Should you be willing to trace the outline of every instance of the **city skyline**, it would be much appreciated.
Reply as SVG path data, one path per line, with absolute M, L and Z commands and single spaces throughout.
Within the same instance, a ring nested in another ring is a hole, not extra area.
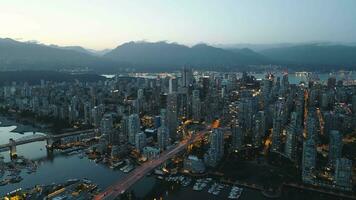
M 302 0 L 296 1 L 274 0 L 186 0 L 176 1 L 154 0 L 149 1 L 131 0 L 77 0 L 45 1 L 3 0 L 0 9 L 0 199 L 8 200 L 73 199 L 111 200 L 120 199 L 163 199 L 167 200 L 224 199 L 238 200 L 243 199 L 263 200 L 268 199 L 356 199 L 356 0 Z
M 222 2 L 210 1 L 190 1 L 170 2 L 156 1 L 144 2 L 132 1 L 128 2 L 120 1 L 74 1 L 46 2 L 34 1 L 30 3 L 19 1 L 4 1 L 0 10 L 0 23 L 3 28 L 0 38 L 11 38 L 23 41 L 36 41 L 46 44 L 54 44 L 62 46 L 80 46 L 97 50 L 101 49 L 112 48 L 129 41 L 168 41 L 188 45 L 192 45 L 203 42 L 214 45 L 224 45 L 244 43 L 257 44 L 290 43 L 301 43 L 319 41 L 346 43 L 354 43 L 356 15 L 353 9 L 356 5 L 356 1 L 300 1 L 296 2 L 274 1 L 263 2 L 249 1 L 226 1 Z

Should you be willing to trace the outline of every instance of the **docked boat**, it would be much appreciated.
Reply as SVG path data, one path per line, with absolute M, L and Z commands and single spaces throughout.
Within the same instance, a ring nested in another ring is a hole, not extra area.
M 243 189 L 244 188 L 238 188 L 240 187 L 233 186 L 228 197 L 230 199 L 239 199 L 242 193 Z
M 13 183 L 18 183 L 22 181 L 24 179 L 20 176 L 16 176 L 16 177 L 10 179 L 10 182 Z
M 113 169 L 114 169 L 120 166 L 125 162 L 123 161 L 119 161 L 121 162 L 116 162 L 111 164 L 110 168 Z
M 95 162 L 98 163 L 102 161 L 104 159 L 100 157 L 100 158 L 95 159 Z
M 133 170 L 134 168 L 135 167 L 131 165 L 129 166 L 125 169 L 124 168 L 123 172 L 127 173 Z
M 0 181 L 0 186 L 3 186 L 8 184 L 9 183 L 9 179 L 5 179 Z

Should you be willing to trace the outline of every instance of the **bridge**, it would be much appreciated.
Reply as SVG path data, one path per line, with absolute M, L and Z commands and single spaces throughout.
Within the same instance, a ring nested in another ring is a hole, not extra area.
M 205 135 L 210 132 L 210 125 L 204 130 L 196 133 L 192 135 L 187 139 L 183 140 L 172 149 L 167 150 L 161 153 L 159 157 L 153 160 L 147 162 L 137 168 L 119 181 L 113 185 L 107 188 L 102 192 L 97 195 L 92 199 L 96 200 L 112 200 L 122 194 L 126 191 L 135 183 L 151 171 L 162 164 L 167 160 L 171 158 L 180 152 L 186 149 L 188 145 L 192 144 L 200 140 L 202 140 Z
M 61 138 L 63 138 L 71 136 L 83 134 L 92 133 L 94 132 L 94 129 L 87 129 L 89 130 L 85 130 L 70 132 L 65 133 L 56 135 L 42 135 L 36 134 L 28 136 L 23 137 L 16 140 L 11 139 L 10 138 L 9 143 L 0 145 L 0 151 L 4 151 L 5 150 L 10 149 L 10 156 L 12 156 L 16 155 L 16 146 L 35 142 L 42 141 L 47 141 L 47 147 L 51 147 L 55 141 Z

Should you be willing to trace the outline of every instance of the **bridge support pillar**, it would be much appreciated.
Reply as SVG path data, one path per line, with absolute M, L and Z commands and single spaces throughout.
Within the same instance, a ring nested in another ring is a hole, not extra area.
M 9 140 L 10 148 L 10 158 L 13 159 L 11 158 L 15 158 L 17 157 L 16 144 L 15 139 L 14 141 L 11 137 Z
M 46 146 L 47 150 L 53 150 L 53 144 L 54 142 L 53 138 L 49 137 L 51 138 L 47 138 L 46 141 L 47 142 Z

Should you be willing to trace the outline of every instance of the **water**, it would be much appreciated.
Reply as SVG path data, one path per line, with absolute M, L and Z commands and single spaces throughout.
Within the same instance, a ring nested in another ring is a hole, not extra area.
M 48 154 L 45 147 L 45 142 L 36 142 L 29 144 L 21 145 L 17 147 L 17 154 L 36 161 L 38 165 L 37 171 L 32 174 L 27 174 L 25 169 L 20 175 L 24 178 L 21 182 L 4 186 L 0 186 L 0 197 L 11 191 L 20 188 L 28 188 L 40 184 L 62 183 L 71 178 L 87 178 L 98 184 L 100 189 L 104 189 L 118 181 L 127 174 L 117 170 L 113 170 L 106 166 L 98 164 L 93 161 L 86 158 L 81 159 L 76 155 L 69 156 L 60 154 Z M 133 185 L 131 189 L 136 197 L 143 198 L 148 195 L 152 197 L 152 191 L 156 191 L 157 189 L 162 192 L 155 193 L 154 197 L 158 198 L 163 197 L 164 199 L 173 200 L 184 199 L 188 200 L 201 199 L 227 199 L 228 193 L 231 188 L 224 189 L 224 191 L 217 197 L 210 194 L 206 190 L 199 192 L 192 190 L 192 185 L 173 191 L 164 187 L 161 182 L 153 177 L 145 177 Z M 17 126 L 10 126 L 8 127 L 0 127 L 0 144 L 7 143 L 10 138 L 16 139 L 33 134 L 33 132 L 26 132 L 23 134 L 12 132 Z M 244 191 L 240 199 L 244 200 L 251 199 L 262 200 L 267 199 L 258 191 L 244 188 Z M 5 157 L 5 161 L 9 161 L 9 152 L 0 152 Z M 290 193 L 294 197 L 301 196 L 298 192 Z M 315 197 L 314 193 L 309 197 Z M 35 133 L 39 135 L 44 133 Z
M 301 82 L 308 82 L 308 75 L 310 78 L 310 76 L 314 78 L 314 79 L 318 79 L 322 82 L 326 82 L 330 77 L 335 77 L 337 81 L 342 80 L 356 80 L 356 72 L 352 71 L 348 71 L 350 72 L 345 72 L 325 73 L 315 73 L 311 74 L 303 73 L 289 73 L 288 75 L 288 79 L 291 84 L 298 84 Z M 252 73 L 251 75 L 255 76 L 258 79 L 264 79 L 266 75 L 266 73 Z M 275 72 L 273 73 L 275 77 L 281 77 L 283 74 L 283 72 Z M 242 74 L 240 74 L 241 78 Z
M 38 142 L 17 146 L 17 154 L 26 158 L 34 160 L 38 163 L 38 168 L 36 172 L 32 174 L 27 174 L 25 169 L 21 174 L 23 181 L 15 184 L 9 184 L 5 186 L 0 186 L 0 197 L 11 191 L 12 191 L 18 188 L 28 188 L 40 184 L 62 183 L 71 178 L 87 178 L 98 184 L 99 188 L 103 189 L 116 182 L 126 174 L 117 170 L 113 170 L 108 167 L 101 164 L 98 164 L 93 161 L 86 158 L 81 159 L 76 155 L 68 156 L 56 153 L 54 155 L 48 154 L 45 145 L 45 142 Z M 33 134 L 33 132 L 27 132 L 23 134 L 11 132 L 17 126 L 11 126 L 7 127 L 0 127 L 0 143 L 3 144 L 8 142 L 9 138 L 17 139 L 29 135 Z M 133 188 L 136 196 L 142 196 L 151 190 L 155 182 L 155 178 L 144 178 L 136 184 Z M 9 161 L 9 151 L 5 152 L 1 152 L 5 159 L 5 161 Z M 44 133 L 35 133 L 39 135 Z
M 313 73 L 311 76 L 318 79 L 322 82 L 328 81 L 326 80 L 331 77 L 335 77 L 337 81 L 340 80 L 356 80 L 356 72 L 354 71 L 339 71 L 341 72 L 327 73 Z M 307 73 L 290 73 L 288 74 L 289 82 L 292 84 L 298 84 L 301 82 L 308 82 L 308 77 Z M 136 77 L 139 77 L 151 79 L 156 79 L 158 74 L 159 75 L 163 75 L 161 74 L 139 73 L 141 74 L 136 74 Z M 249 74 L 254 76 L 258 79 L 264 79 L 266 75 L 266 73 L 251 73 Z M 101 75 L 107 78 L 112 78 L 116 75 L 112 74 L 105 74 Z M 277 76 L 281 77 L 283 74 L 283 72 L 273 72 L 274 75 Z M 242 73 L 238 73 L 236 77 L 241 78 L 242 77 Z
M 32 174 L 27 174 L 25 169 L 20 175 L 24 178 L 21 182 L 4 186 L 0 186 L 0 197 L 11 191 L 20 188 L 28 188 L 40 184 L 62 183 L 71 178 L 87 178 L 98 184 L 99 188 L 103 189 L 118 181 L 121 178 L 127 174 L 117 170 L 113 170 L 101 164 L 98 164 L 91 160 L 86 158 L 81 159 L 76 155 L 69 156 L 60 154 L 56 154 L 52 155 L 47 153 L 45 146 L 45 142 L 43 141 L 17 146 L 17 154 L 36 161 L 38 165 L 38 168 L 36 172 Z M 132 189 L 136 197 L 142 198 L 150 192 L 156 187 L 161 187 L 160 183 L 153 177 L 144 177 L 143 179 L 133 185 Z M 179 199 L 183 197 L 186 199 L 191 199 L 203 197 L 207 199 L 214 198 L 206 192 L 199 193 L 192 190 L 191 186 L 175 192 L 168 192 L 161 195 L 166 199 Z M 0 144 L 7 143 L 10 138 L 16 139 L 33 134 L 33 132 L 26 132 L 23 134 L 12 132 L 17 126 L 10 126 L 8 127 L 0 127 Z M 247 199 L 250 197 L 262 199 L 260 192 L 251 190 L 246 190 L 243 199 Z M 8 151 L 0 153 L 5 157 L 5 162 L 10 159 Z M 36 134 L 44 134 L 40 133 L 36 132 Z
M 111 79 L 115 77 L 115 75 L 113 74 L 103 74 L 100 76 L 106 77 L 104 78 Z

